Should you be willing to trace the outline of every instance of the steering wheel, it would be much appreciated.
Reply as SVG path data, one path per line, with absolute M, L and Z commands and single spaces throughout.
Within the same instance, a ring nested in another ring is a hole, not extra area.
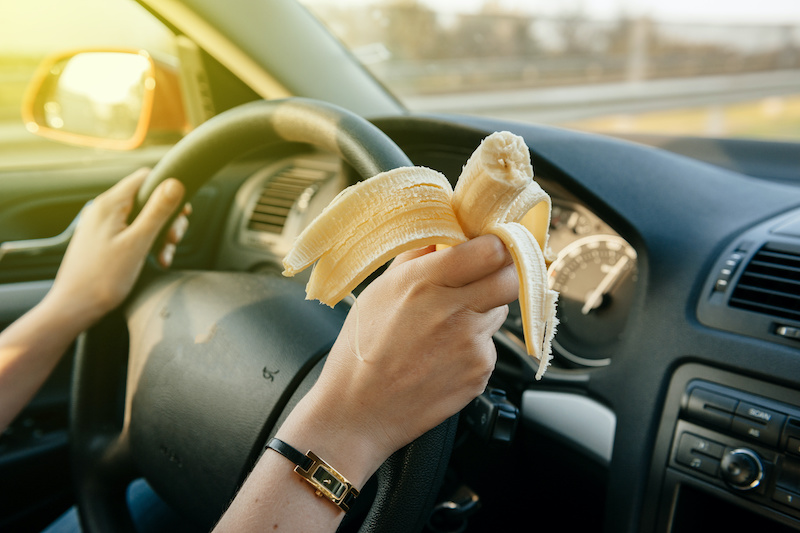
M 345 312 L 304 300 L 303 289 L 296 282 L 265 274 L 193 271 L 144 274 L 127 303 L 80 338 L 75 362 L 70 419 L 74 484 L 82 527 L 87 533 L 135 531 L 125 500 L 126 487 L 134 479 L 143 476 L 166 503 L 202 528 L 210 528 L 221 515 L 287 413 L 312 385 L 344 321 Z M 159 183 L 172 176 L 185 183 L 188 198 L 224 164 L 256 147 L 283 142 L 307 143 L 338 155 L 364 177 L 412 163 L 390 138 L 366 120 L 339 107 L 304 99 L 254 102 L 229 110 L 206 122 L 181 140 L 154 168 L 136 198 L 140 208 Z M 389 457 L 370 482 L 376 496 L 359 527 L 361 533 L 416 531 L 422 529 L 441 483 L 453 444 L 457 421 L 455 416 Z

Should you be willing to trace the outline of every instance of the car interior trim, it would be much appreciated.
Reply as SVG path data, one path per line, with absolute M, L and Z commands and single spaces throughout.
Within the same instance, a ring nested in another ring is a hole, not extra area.
M 598 402 L 585 396 L 560 392 L 548 391 L 526 390 L 522 396 L 522 411 L 524 421 L 548 430 L 566 440 L 606 466 L 611 463 L 616 426 L 616 415 L 612 410 Z
M 208 21 L 213 21 L 214 26 L 243 52 L 257 61 L 274 76 L 282 81 L 287 90 L 297 95 L 323 100 L 350 110 L 365 117 L 401 115 L 406 108 L 376 80 L 352 55 L 341 42 L 325 32 L 319 31 L 321 23 L 303 7 L 295 2 L 273 2 L 247 5 L 252 16 L 243 19 L 226 4 L 212 0 L 185 0 L 181 2 Z M 270 49 L 291 50 L 291 53 L 270 54 Z M 317 83 L 321 77 L 329 81 L 323 85 Z M 259 45 L 253 46 L 257 39 Z
M 263 98 L 268 99 L 283 98 L 291 96 L 290 92 L 279 82 L 219 31 L 195 13 L 179 2 L 174 0 L 143 0 L 144 4 L 162 16 L 192 39 Z
M 66 229 L 58 235 L 51 237 L 13 241 L 7 241 L 0 244 L 0 261 L 8 255 L 21 254 L 36 255 L 47 252 L 63 253 L 66 249 L 78 224 L 80 218 L 80 214 L 92 203 L 90 199 L 72 221 Z
M 0 285 L 0 300 L 4 304 L 0 309 L 0 323 L 10 323 L 17 317 L 25 313 L 41 301 L 50 289 L 52 285 L 52 280 L 43 280 L 39 281 L 22 282 Z
M 732 242 L 718 258 L 707 278 L 697 309 L 698 318 L 704 325 L 793 347 L 798 347 L 798 335 L 790 334 L 800 330 L 800 321 L 792 308 L 797 297 L 793 290 L 792 273 L 797 269 L 793 266 L 800 258 L 800 239 L 791 228 L 800 218 L 800 210 L 794 209 L 777 217 L 771 218 L 742 234 Z M 749 291 L 747 298 L 743 298 L 739 289 L 747 286 L 748 278 L 763 278 L 768 285 L 748 287 L 745 292 Z M 763 262 L 762 255 L 772 253 L 780 256 L 774 266 Z M 789 273 L 785 279 L 780 276 L 780 268 Z M 759 273 L 759 269 L 765 271 L 768 275 Z M 775 302 L 784 303 L 777 307 Z

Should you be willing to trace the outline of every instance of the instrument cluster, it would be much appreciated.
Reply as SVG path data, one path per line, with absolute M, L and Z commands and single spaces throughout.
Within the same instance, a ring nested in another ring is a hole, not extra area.
M 559 292 L 558 313 L 559 323 L 553 345 L 555 359 L 570 366 L 595 367 L 608 365 L 624 331 L 632 302 L 638 277 L 637 256 L 634 248 L 598 217 L 580 204 L 553 198 L 550 232 L 550 246 L 556 257 L 548 268 L 550 288 Z M 505 327 L 522 341 L 522 323 L 516 301 L 511 309 Z

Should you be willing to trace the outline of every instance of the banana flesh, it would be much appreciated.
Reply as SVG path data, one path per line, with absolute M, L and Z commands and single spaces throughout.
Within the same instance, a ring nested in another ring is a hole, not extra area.
M 316 299 L 330 306 L 335 305 L 380 266 L 402 252 L 432 244 L 452 246 L 483 234 L 493 234 L 499 237 L 510 251 L 520 280 L 519 298 L 527 353 L 538 361 L 537 379 L 541 378 L 551 359 L 551 344 L 557 322 L 555 313 L 558 294 L 548 288 L 547 265 L 552 256 L 548 244 L 551 204 L 549 195 L 534 181 L 529 151 L 522 138 L 508 132 L 497 132 L 484 139 L 465 165 L 454 190 L 444 175 L 425 167 L 403 167 L 379 174 L 346 189 L 302 232 L 283 261 L 285 276 L 293 276 L 316 262 L 306 289 L 307 299 Z
M 486 138 L 468 160 L 457 182 L 453 195 L 452 206 L 467 237 L 473 238 L 485 233 L 488 227 L 503 220 L 520 194 L 532 181 L 533 174 L 529 152 L 522 139 L 512 134 L 494 134 Z
M 385 172 L 347 188 L 302 232 L 283 261 L 285 276 L 293 276 L 317 261 L 306 289 L 308 299 L 316 299 L 330 306 L 335 305 L 380 266 L 404 251 L 439 243 L 454 245 L 468 240 L 456 220 L 450 204 L 453 189 L 446 177 L 436 171 L 422 167 L 403 167 Z

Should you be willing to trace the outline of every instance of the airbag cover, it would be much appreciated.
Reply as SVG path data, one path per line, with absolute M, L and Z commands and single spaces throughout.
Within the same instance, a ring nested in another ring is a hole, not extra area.
M 131 337 L 126 412 L 132 454 L 139 471 L 169 504 L 203 526 L 210 526 L 219 517 L 254 462 L 268 434 L 289 398 L 308 371 L 327 353 L 342 325 L 345 313 L 305 300 L 302 286 L 275 276 L 241 273 L 197 272 L 166 274 L 153 281 L 128 305 L 128 324 Z

